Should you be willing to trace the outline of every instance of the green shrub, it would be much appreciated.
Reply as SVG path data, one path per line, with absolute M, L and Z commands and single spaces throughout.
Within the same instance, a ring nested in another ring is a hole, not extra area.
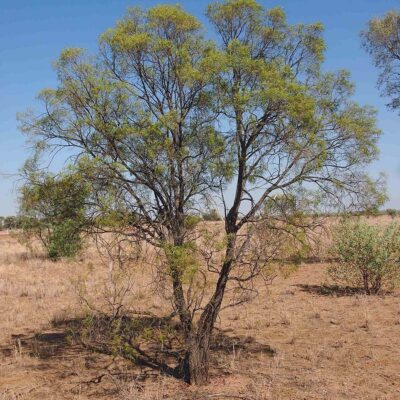
M 21 241 L 28 245 L 35 240 L 39 240 L 45 249 L 50 259 L 56 260 L 62 257 L 74 257 L 82 247 L 82 232 L 88 224 L 86 213 L 89 190 L 83 179 L 75 174 L 65 174 L 57 177 L 49 174 L 45 175 L 35 175 L 35 180 L 27 181 L 20 191 L 20 217 L 22 231 L 20 235 Z
M 362 288 L 366 294 L 377 294 L 383 286 L 391 290 L 400 282 L 400 229 L 398 225 L 394 223 L 384 227 L 371 225 L 361 221 L 355 222 L 343 222 L 335 229 L 333 237 L 332 253 L 337 260 L 328 270 L 330 277 L 337 283 Z
M 393 218 L 397 216 L 398 215 L 398 211 L 395 209 L 388 209 L 387 208 L 386 213 Z

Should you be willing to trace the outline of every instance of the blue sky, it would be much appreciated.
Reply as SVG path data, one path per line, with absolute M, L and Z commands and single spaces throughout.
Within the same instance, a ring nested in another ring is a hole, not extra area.
M 39 90 L 56 85 L 55 75 L 51 65 L 63 48 L 71 46 L 82 47 L 92 51 L 96 50 L 98 36 L 106 29 L 114 25 L 115 21 L 121 17 L 129 6 L 149 7 L 164 2 L 155 0 L 140 1 L 124 0 L 0 0 L 0 215 L 7 215 L 15 213 L 17 209 L 17 190 L 18 180 L 15 175 L 29 153 L 29 148 L 17 127 L 16 113 L 35 105 L 35 97 Z M 276 0 L 272 1 L 259 1 L 266 7 L 281 6 L 286 12 L 290 22 L 312 22 L 319 21 L 324 24 L 327 49 L 324 70 L 348 69 L 357 88 L 355 98 L 358 102 L 372 105 L 378 109 L 378 123 L 384 134 L 380 142 L 380 160 L 371 166 L 371 174 L 376 175 L 381 171 L 387 174 L 390 200 L 385 207 L 400 208 L 400 116 L 393 112 L 387 111 L 385 107 L 386 99 L 380 98 L 376 83 L 378 72 L 372 64 L 367 54 L 360 47 L 359 32 L 371 17 L 381 15 L 391 9 L 400 9 L 399 0 L 340 0 L 332 1 L 310 0 Z M 183 0 L 178 2 L 187 10 L 205 22 L 204 11 L 209 1 L 198 0 L 188 1 Z

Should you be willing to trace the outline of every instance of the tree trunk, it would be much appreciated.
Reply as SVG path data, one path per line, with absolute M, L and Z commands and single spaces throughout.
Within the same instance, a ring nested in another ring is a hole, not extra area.
M 211 337 L 215 322 L 219 313 L 228 279 L 233 263 L 233 259 L 236 237 L 236 235 L 231 235 L 229 239 L 224 262 L 220 274 L 215 291 L 200 317 L 196 329 L 192 331 L 189 339 L 186 344 L 186 354 L 183 363 L 183 377 L 186 382 L 198 385 L 207 383 L 209 375 L 209 356 Z
M 209 374 L 209 353 L 211 333 L 208 333 L 199 338 L 197 334 L 190 339 L 189 344 L 182 367 L 182 374 L 185 382 L 198 385 L 203 385 L 207 383 Z
M 382 284 L 382 278 L 380 276 L 376 276 L 378 277 L 375 277 L 374 283 L 373 283 L 371 292 L 374 294 L 378 294 L 381 288 Z
M 364 290 L 366 294 L 366 295 L 370 295 L 369 279 L 369 275 L 368 272 L 364 272 L 363 274 L 363 278 Z

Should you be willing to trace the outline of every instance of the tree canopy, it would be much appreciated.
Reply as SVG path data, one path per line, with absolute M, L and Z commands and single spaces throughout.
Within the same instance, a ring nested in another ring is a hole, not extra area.
M 378 85 L 382 90 L 382 94 L 390 98 L 391 100 L 388 105 L 391 109 L 400 111 L 400 12 L 394 10 L 388 12 L 381 18 L 374 18 L 370 20 L 366 29 L 361 34 L 363 46 L 372 57 L 376 66 L 381 70 L 378 81 Z

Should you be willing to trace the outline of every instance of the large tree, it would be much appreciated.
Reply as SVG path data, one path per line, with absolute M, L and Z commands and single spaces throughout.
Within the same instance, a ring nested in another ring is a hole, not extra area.
M 400 11 L 390 11 L 381 18 L 374 18 L 369 21 L 367 29 L 361 32 L 362 42 L 363 46 L 373 58 L 375 64 L 381 71 L 379 76 L 378 83 L 383 95 L 389 97 L 391 100 L 388 105 L 391 109 L 400 111 Z
M 65 49 L 55 66 L 59 82 L 57 89 L 43 91 L 39 97 L 44 104 L 43 113 L 22 116 L 22 128 L 36 139 L 40 150 L 66 148 L 77 170 L 92 184 L 99 214 L 120 214 L 130 229 L 123 229 L 134 240 L 148 241 L 164 255 L 164 275 L 169 278 L 174 307 L 180 320 L 185 345 L 182 358 L 177 368 L 184 380 L 200 384 L 207 381 L 211 335 L 229 284 L 245 290 L 255 277 L 264 273 L 268 258 L 262 249 L 274 244 L 281 228 L 292 234 L 292 227 L 304 227 L 309 222 L 292 218 L 302 205 L 323 204 L 330 208 L 365 206 L 374 190 L 374 183 L 365 175 L 365 167 L 377 154 L 376 142 L 380 132 L 375 125 L 375 111 L 368 107 L 362 107 L 350 100 L 353 89 L 346 72 L 324 73 L 320 71 L 324 49 L 321 24 L 289 25 L 281 8 L 266 10 L 254 0 L 230 0 L 209 5 L 207 15 L 215 30 L 214 40 L 204 40 L 201 26 L 197 19 L 177 6 L 162 5 L 143 11 L 134 8 L 116 26 L 101 35 L 99 55 L 89 56 L 81 49 Z M 216 246 L 218 235 L 195 228 L 193 215 L 206 209 L 215 202 L 224 212 L 224 239 Z M 204 283 L 209 273 L 215 273 L 216 279 Z M 277 234 L 266 234 L 260 222 Z

